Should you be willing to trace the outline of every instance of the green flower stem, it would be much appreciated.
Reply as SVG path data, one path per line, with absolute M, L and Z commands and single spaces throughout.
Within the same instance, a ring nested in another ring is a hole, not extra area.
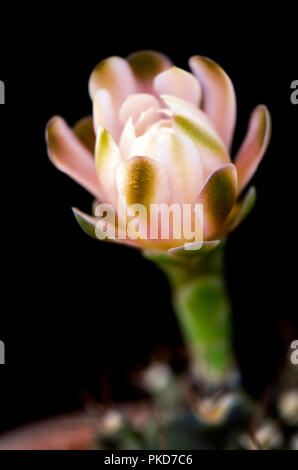
M 173 305 L 176 312 L 183 336 L 191 358 L 192 369 L 200 380 L 209 386 L 214 386 L 227 383 L 235 369 L 231 340 L 231 310 L 224 279 L 223 264 L 223 244 L 211 251 L 202 253 L 187 252 L 181 256 L 173 256 L 147 251 L 146 256 L 153 261 L 164 271 L 171 285 Z

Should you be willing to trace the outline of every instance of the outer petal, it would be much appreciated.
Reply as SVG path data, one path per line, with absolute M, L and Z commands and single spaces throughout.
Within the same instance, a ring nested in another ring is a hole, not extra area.
M 169 198 L 169 188 L 167 175 L 164 169 L 155 161 L 150 158 L 143 156 L 136 156 L 121 164 L 117 169 L 117 174 L 116 176 L 119 195 L 125 197 L 128 206 L 135 203 L 142 204 L 148 209 L 150 204 L 157 204 L 167 202 Z
M 147 109 L 154 108 L 159 109 L 160 105 L 156 97 L 150 94 L 144 93 L 139 93 L 128 96 L 122 105 L 119 112 L 119 117 L 122 124 L 125 124 L 127 120 L 131 117 L 134 123 L 142 112 L 146 111 Z
M 49 157 L 56 167 L 72 178 L 85 188 L 99 200 L 103 199 L 103 192 L 97 177 L 93 156 L 78 139 L 66 123 L 61 117 L 55 116 L 48 123 L 46 131 L 46 135 Z
M 102 61 L 96 66 L 91 75 L 89 81 L 89 92 L 92 100 L 97 90 L 102 88 L 106 89 L 110 92 L 115 109 L 117 110 L 128 95 L 137 92 L 137 84 L 130 66 L 125 59 L 115 56 L 113 56 Z
M 99 89 L 95 94 L 93 102 L 93 111 L 94 129 L 96 134 L 99 125 L 104 126 L 117 142 L 121 129 L 120 124 L 117 113 L 115 112 L 115 108 L 112 101 L 111 95 L 109 91 L 104 89 Z
M 167 69 L 171 67 L 172 63 L 168 57 L 161 53 L 155 51 L 147 50 L 139 51 L 129 55 L 127 59 L 133 71 L 135 77 L 138 83 L 139 91 L 143 91 L 145 92 L 152 93 L 153 89 L 153 80 L 156 75 Z
M 220 136 L 223 140 L 228 148 L 230 148 L 234 131 L 236 119 L 236 100 L 234 88 L 230 79 L 223 69 L 216 63 L 209 58 L 198 56 L 192 56 L 189 61 L 190 67 L 199 80 L 203 88 L 204 109 L 214 123 Z
M 173 120 L 175 128 L 192 139 L 196 144 L 203 162 L 203 164 L 207 174 L 214 171 L 226 163 L 230 163 L 230 158 L 228 153 L 224 144 L 215 132 L 201 119 L 189 113 L 183 112 L 175 112 L 173 115 Z
M 81 142 L 91 153 L 92 154 L 94 154 L 95 150 L 95 141 L 96 139 L 93 126 L 93 119 L 90 115 L 81 119 L 77 122 L 73 128 L 73 130 L 76 136 Z
M 212 241 L 203 241 L 202 246 L 200 249 L 185 249 L 184 245 L 177 247 L 169 249 L 168 252 L 169 254 L 177 256 L 184 258 L 196 258 L 196 257 L 206 253 L 213 250 L 215 248 L 220 244 L 220 240 L 214 240 Z M 192 244 L 195 248 L 196 243 L 198 242 L 194 242 L 192 243 L 188 243 L 188 248 L 190 248 Z
M 157 94 L 160 95 L 165 94 L 172 95 L 185 100 L 191 103 L 196 106 L 198 106 L 200 102 L 201 98 L 201 88 L 199 83 L 196 79 L 192 74 L 174 66 L 170 69 L 161 73 L 155 77 L 154 82 L 154 88 Z
M 171 201 L 175 203 L 193 203 L 202 185 L 203 179 L 203 169 L 201 160 L 197 149 L 193 142 L 186 136 L 175 132 L 172 128 L 166 127 L 160 127 L 160 121 L 142 136 L 135 140 L 130 150 L 130 155 L 146 155 L 158 162 L 166 169 L 170 178 L 171 196 Z
M 239 225 L 241 224 L 243 220 L 247 217 L 253 208 L 256 200 L 256 191 L 254 187 L 251 187 L 243 197 L 240 201 L 235 204 L 234 205 L 231 211 L 222 227 L 221 226 L 220 232 L 224 234 L 233 230 Z
M 96 230 L 98 234 L 99 229 L 96 225 L 99 219 L 95 217 L 88 215 L 76 208 L 72 208 L 75 217 L 78 223 L 85 233 L 86 233 L 93 238 L 99 240 L 99 239 L 96 235 Z M 107 233 L 107 238 L 100 241 L 112 242 L 129 245 L 140 249 L 140 243 L 136 240 L 132 240 L 127 238 L 125 239 L 118 239 L 113 237 Z M 117 229 L 115 229 L 115 233 L 117 234 Z
M 115 173 L 117 165 L 121 162 L 121 158 L 119 149 L 106 129 L 99 125 L 96 142 L 95 157 L 95 161 L 97 173 L 107 199 L 109 201 L 117 208 L 117 193 L 115 181 Z
M 236 199 L 237 193 L 237 174 L 235 166 L 232 164 L 228 164 L 214 172 L 207 180 L 198 198 L 197 202 L 203 204 L 204 216 L 204 237 L 209 238 L 217 232 L 231 210 Z
M 235 162 L 238 174 L 239 188 L 239 192 L 243 189 L 251 178 L 256 170 L 262 158 L 265 153 L 269 143 L 271 135 L 271 118 L 268 109 L 263 105 L 259 105 L 253 112 L 251 116 L 246 136 L 235 158 Z

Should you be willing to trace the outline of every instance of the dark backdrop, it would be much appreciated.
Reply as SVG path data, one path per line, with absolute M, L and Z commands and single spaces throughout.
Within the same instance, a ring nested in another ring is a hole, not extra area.
M 127 15 L 122 18 L 115 5 L 114 17 L 101 10 L 85 12 L 80 6 L 81 19 L 63 16 L 58 8 L 49 20 L 49 7 L 36 20 L 28 12 L 19 26 L 13 20 L 1 45 L 0 78 L 6 84 L 6 105 L 0 107 L 2 178 L 1 223 L 3 237 L 1 255 L 2 264 L 0 337 L 6 344 L 6 365 L 0 367 L 0 429 L 4 430 L 40 418 L 80 407 L 86 391 L 101 401 L 133 398 L 139 394 L 130 385 L 131 371 L 147 363 L 152 355 L 170 358 L 179 365 L 180 337 L 170 304 L 169 289 L 163 275 L 137 252 L 123 246 L 110 246 L 90 239 L 80 230 L 70 210 L 74 205 L 88 213 L 92 199 L 83 189 L 53 167 L 47 157 L 44 139 L 44 127 L 53 114 L 60 114 L 71 124 L 91 111 L 87 88 L 88 75 L 98 61 L 110 55 L 125 56 L 135 50 L 147 48 L 159 50 L 170 56 L 178 66 L 187 67 L 187 58 L 194 54 L 206 55 L 219 62 L 233 79 L 238 99 L 238 119 L 235 141 L 235 149 L 244 135 L 250 112 L 260 102 L 267 104 L 273 117 L 273 136 L 269 150 L 253 181 L 258 191 L 258 201 L 253 213 L 229 239 L 226 260 L 228 286 L 234 306 L 235 342 L 245 385 L 253 395 L 260 396 L 267 385 L 275 381 L 277 369 L 292 339 L 297 338 L 297 311 L 295 303 L 295 252 L 297 129 L 298 107 L 290 103 L 290 84 L 297 76 L 297 51 L 290 34 L 291 26 L 279 19 L 289 31 L 281 33 L 281 23 L 269 26 L 255 15 L 244 29 L 242 12 L 228 24 L 223 16 L 218 27 L 211 18 L 189 15 L 174 21 L 172 17 L 157 15 L 155 21 L 140 11 L 129 20 Z

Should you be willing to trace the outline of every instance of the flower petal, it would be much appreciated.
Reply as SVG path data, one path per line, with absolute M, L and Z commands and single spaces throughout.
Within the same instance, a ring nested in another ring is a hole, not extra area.
M 73 131 L 82 144 L 90 151 L 92 155 L 94 155 L 95 147 L 95 141 L 96 139 L 93 126 L 93 119 L 90 115 L 81 119 L 77 122 L 73 128 Z
M 96 142 L 95 157 L 95 161 L 97 173 L 107 199 L 109 201 L 117 208 L 117 193 L 115 181 L 115 174 L 116 168 L 121 161 L 120 151 L 113 139 L 106 129 L 99 125 Z
M 132 122 L 132 118 L 129 118 L 122 132 L 119 142 L 119 147 L 122 159 L 124 160 L 128 159 L 131 146 L 136 138 L 135 129 Z
M 202 121 L 215 132 L 216 132 L 215 126 L 206 113 L 199 108 L 188 101 L 182 99 L 175 96 L 164 94 L 166 95 L 161 95 L 161 98 L 168 107 L 174 112 L 185 111 L 192 114 Z
M 167 69 L 171 67 L 172 63 L 168 57 L 161 53 L 155 51 L 147 50 L 139 51 L 129 55 L 127 59 L 133 71 L 135 77 L 139 85 L 139 91 L 143 91 L 145 92 L 152 93 L 153 89 L 153 80 L 156 75 Z
M 145 133 L 145 132 L 150 126 L 152 124 L 160 120 L 160 114 L 156 108 L 149 108 L 141 114 L 134 126 L 136 135 L 138 137 Z
M 268 109 L 263 105 L 259 105 L 253 112 L 251 116 L 246 136 L 235 158 L 235 164 L 238 172 L 239 192 L 244 188 L 253 175 L 267 149 L 271 135 L 271 118 Z
M 126 60 L 120 57 L 114 56 L 101 61 L 95 68 L 91 74 L 89 81 L 89 90 L 90 96 L 93 100 L 97 90 L 103 88 L 109 91 L 116 111 L 117 111 L 122 103 L 128 95 L 137 92 L 137 84 L 130 66 Z
M 121 163 L 117 169 L 116 176 L 117 184 L 119 195 L 125 197 L 127 205 L 138 204 L 143 204 L 147 209 L 149 205 L 154 203 L 157 204 L 167 202 L 169 198 L 169 191 L 167 174 L 160 164 L 152 159 L 144 156 L 136 156 L 126 161 Z
M 97 133 L 97 129 L 99 125 L 100 125 L 106 128 L 116 141 L 118 140 L 121 129 L 120 123 L 112 101 L 111 95 L 109 91 L 104 89 L 96 91 L 93 103 L 93 113 L 94 127 L 95 133 Z
M 255 204 L 256 198 L 256 189 L 252 186 L 243 197 L 240 201 L 235 204 L 234 205 L 221 230 L 222 233 L 230 232 L 240 225 L 243 221 L 249 214 L 253 208 Z
M 196 106 L 198 106 L 200 102 L 201 98 L 201 87 L 197 79 L 190 73 L 179 68 L 174 66 L 170 69 L 163 72 L 156 76 L 154 80 L 154 89 L 158 95 L 167 94 L 172 95 L 185 100 L 191 103 Z
M 93 238 L 102 241 L 108 242 L 112 242 L 129 245 L 137 248 L 141 248 L 141 244 L 136 240 L 132 240 L 127 238 L 123 239 L 119 239 L 112 234 L 108 232 L 103 232 L 97 224 L 100 218 L 88 215 L 76 208 L 71 208 L 78 223 L 85 233 L 86 233 Z M 107 235 L 107 237 L 102 239 L 97 235 L 101 232 Z M 117 237 L 117 229 L 115 226 L 115 234 Z
M 230 158 L 228 153 L 224 144 L 215 132 L 201 119 L 189 113 L 179 111 L 173 114 L 173 120 L 175 128 L 192 139 L 194 143 L 198 146 L 199 151 L 203 164 L 204 168 L 208 174 L 216 170 L 223 165 L 230 162 Z
M 236 119 L 236 100 L 234 88 L 230 79 L 223 69 L 215 62 L 208 58 L 200 56 L 192 56 L 189 62 L 191 70 L 198 78 L 203 88 L 203 98 L 204 104 L 203 108 L 214 123 L 220 136 L 225 143 L 228 149 L 230 148 L 234 131 Z
M 203 204 L 204 218 L 204 238 L 207 239 L 217 232 L 231 210 L 235 201 L 237 193 L 237 174 L 235 166 L 232 164 L 227 164 L 216 171 L 208 178 L 198 198 L 197 202 Z
M 130 149 L 130 155 L 146 155 L 158 162 L 166 169 L 170 179 L 169 181 L 171 190 L 171 202 L 178 203 L 193 203 L 197 196 L 203 181 L 203 168 L 199 153 L 194 143 L 186 136 L 180 133 L 175 133 L 173 128 L 165 127 L 160 127 L 160 122 L 151 127 L 144 135 L 136 139 Z
M 214 240 L 212 241 L 203 241 L 200 249 L 196 249 L 197 242 L 190 243 L 186 244 L 188 245 L 188 250 L 187 248 L 186 250 L 184 245 L 177 247 L 169 249 L 168 252 L 169 254 L 185 258 L 194 258 L 200 255 L 205 254 L 210 251 L 217 247 L 220 243 L 220 240 Z M 194 249 L 190 249 L 193 244 Z
M 133 95 L 128 96 L 122 105 L 119 111 L 119 117 L 122 124 L 125 124 L 127 120 L 131 117 L 134 123 L 136 121 L 142 112 L 148 109 L 153 108 L 159 109 L 160 105 L 156 97 L 150 94 L 144 93 L 131 94 Z
M 72 178 L 97 198 L 100 200 L 103 198 L 103 192 L 97 177 L 93 156 L 84 146 L 75 135 L 71 129 L 61 117 L 55 116 L 47 123 L 46 134 L 47 144 L 49 157 L 55 166 Z

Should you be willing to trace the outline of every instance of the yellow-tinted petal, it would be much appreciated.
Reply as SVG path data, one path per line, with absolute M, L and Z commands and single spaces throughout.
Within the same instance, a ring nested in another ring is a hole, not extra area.
M 151 203 L 159 204 L 160 203 L 167 202 L 169 198 L 169 188 L 167 174 L 160 164 L 152 159 L 144 156 L 136 156 L 126 161 L 121 163 L 117 169 L 117 176 L 116 176 L 119 195 L 125 197 L 127 205 L 138 204 L 143 204 L 146 208 L 148 210 Z
M 169 176 L 169 182 L 171 190 L 171 202 L 182 204 L 183 203 L 193 203 L 202 185 L 203 179 L 203 166 L 196 146 L 188 136 L 175 132 L 172 127 L 162 127 L 160 122 L 152 126 L 144 135 L 136 139 L 133 143 L 130 150 L 130 155 L 146 155 L 158 162 L 165 168 Z
M 206 172 L 209 173 L 214 171 L 226 163 L 230 163 L 230 157 L 224 144 L 215 132 L 202 120 L 192 114 L 180 111 L 173 114 L 173 120 L 175 128 L 192 139 L 197 146 Z
M 237 193 L 237 174 L 235 166 L 232 164 L 228 164 L 215 171 L 207 180 L 198 198 L 197 202 L 203 204 L 204 218 L 204 238 L 211 238 L 219 229 L 222 224 L 225 220 L 232 208 L 236 199 Z
M 99 180 L 100 181 L 108 201 L 112 202 L 112 204 L 117 205 L 117 194 L 115 180 L 115 174 L 116 168 L 121 161 L 120 152 L 112 137 L 105 128 L 99 125 L 96 142 L 95 159 L 96 168 Z

